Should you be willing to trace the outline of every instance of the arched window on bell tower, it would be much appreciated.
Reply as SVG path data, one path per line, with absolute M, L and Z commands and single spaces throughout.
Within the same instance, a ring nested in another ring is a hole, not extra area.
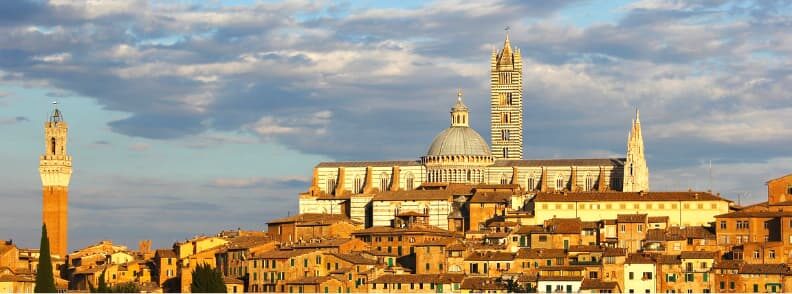
M 56 138 L 52 137 L 51 140 L 51 154 L 54 155 L 56 154 Z

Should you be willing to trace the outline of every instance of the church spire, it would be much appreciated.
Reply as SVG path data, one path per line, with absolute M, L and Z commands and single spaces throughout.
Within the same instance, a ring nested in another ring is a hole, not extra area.
M 644 153 L 644 144 L 642 134 L 640 119 L 640 111 L 636 108 L 636 114 L 632 124 L 632 128 L 628 137 L 626 159 L 624 167 L 624 176 L 623 191 L 628 192 L 649 191 L 649 172 Z

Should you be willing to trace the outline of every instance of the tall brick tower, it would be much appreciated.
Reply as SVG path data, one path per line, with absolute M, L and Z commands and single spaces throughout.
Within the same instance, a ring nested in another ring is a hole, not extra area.
M 491 138 L 492 154 L 495 159 L 522 159 L 523 147 L 523 139 L 522 116 L 523 112 L 522 93 L 522 63 L 520 49 L 512 51 L 507 30 L 504 46 L 500 52 L 493 50 L 491 60 Z
M 39 169 L 43 188 L 42 220 L 47 227 L 48 235 L 52 253 L 64 258 L 67 252 L 68 226 L 68 188 L 72 171 L 71 156 L 67 155 L 66 151 L 68 132 L 68 126 L 56 105 L 52 114 L 44 125 L 45 137 L 45 152 L 40 157 L 40 165 Z

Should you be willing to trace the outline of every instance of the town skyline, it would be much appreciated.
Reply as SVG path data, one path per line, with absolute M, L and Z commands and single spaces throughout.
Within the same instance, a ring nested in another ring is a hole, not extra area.
M 685 26 L 717 43 L 736 29 L 729 25 L 743 17 L 758 21 L 735 7 L 620 5 L 586 21 L 566 19 L 583 5 L 574 3 L 550 7 L 524 7 L 533 14 L 510 14 L 502 21 L 489 23 L 485 28 L 463 27 L 465 32 L 480 33 L 480 37 L 444 36 L 453 29 L 411 28 L 429 41 L 361 26 L 355 27 L 362 40 L 340 39 L 328 52 L 311 45 L 311 38 L 328 38 L 311 23 L 325 21 L 295 16 L 290 22 L 271 25 L 285 31 L 259 35 L 249 31 L 250 24 L 241 21 L 210 24 L 227 30 L 201 40 L 200 28 L 156 34 L 103 44 L 95 62 L 115 60 L 120 63 L 100 68 L 77 47 L 30 47 L 22 41 L 15 49 L 27 66 L 1 61 L 0 134 L 15 141 L 1 156 L 9 166 L 3 177 L 2 214 L 20 222 L 5 222 L 0 228 L 22 246 L 36 246 L 41 191 L 36 162 L 43 150 L 42 125 L 51 110 L 50 101 L 57 99 L 71 130 L 70 151 L 75 160 L 70 202 L 70 250 L 107 239 L 131 246 L 141 239 L 153 239 L 156 247 L 166 247 L 172 242 L 225 229 L 264 229 L 266 221 L 297 212 L 296 195 L 310 187 L 310 169 L 321 161 L 355 159 L 414 159 L 423 154 L 433 135 L 447 126 L 447 107 L 454 101 L 457 88 L 462 88 L 471 111 L 471 126 L 488 139 L 487 116 L 488 91 L 486 66 L 491 49 L 500 45 L 506 24 L 511 27 L 511 40 L 526 57 L 524 158 L 622 156 L 634 108 L 641 107 L 653 190 L 713 190 L 732 200 L 753 203 L 765 198 L 762 182 L 786 173 L 791 159 L 783 147 L 789 130 L 783 128 L 792 108 L 786 96 L 789 76 L 777 71 L 789 62 L 785 47 L 739 48 L 753 53 L 752 58 L 733 60 L 746 52 L 715 44 L 708 53 L 729 62 L 732 71 L 743 67 L 748 86 L 725 78 L 735 72 L 705 66 L 712 74 L 695 74 L 691 64 L 712 59 L 671 46 L 639 48 L 644 56 L 613 39 L 610 50 L 596 49 L 592 38 L 612 29 L 647 43 L 629 32 L 631 22 L 640 22 L 678 47 L 696 42 L 659 29 L 664 19 L 635 20 L 635 16 L 717 9 L 726 15 Z M 41 17 L 63 7 L 30 5 L 28 18 L 15 19 L 2 26 L 11 31 L 28 25 L 29 30 L 12 37 L 32 42 L 78 32 L 79 24 L 96 23 L 112 28 L 107 21 L 118 14 L 140 22 L 146 17 L 114 7 L 73 7 L 72 26 L 47 24 Z M 206 5 L 200 8 L 175 7 L 184 22 L 192 13 L 253 14 L 252 19 L 280 9 L 332 14 L 313 6 L 283 7 L 241 3 L 238 9 Z M 420 7 L 347 7 L 328 34 L 357 24 L 384 11 L 416 12 Z M 285 41 L 283 46 L 248 49 L 226 44 L 227 52 L 209 53 L 202 42 L 224 43 L 259 36 Z M 90 85 L 58 71 L 64 69 L 99 69 L 113 77 L 103 81 L 97 76 L 76 76 L 109 85 Z M 463 7 L 460 18 L 487 19 L 504 10 L 475 14 L 480 7 Z M 583 44 L 551 39 L 552 31 L 564 28 L 571 31 L 565 36 Z M 426 5 L 430 13 L 446 14 L 442 2 Z M 198 85 L 199 91 L 177 84 L 164 92 L 168 80 Z M 261 66 L 284 70 L 283 77 L 253 68 Z M 358 63 L 380 64 L 380 71 L 363 71 Z M 559 46 L 567 52 L 542 52 L 543 46 Z M 143 5 L 152 14 L 163 13 L 159 5 Z M 157 67 L 164 63 L 179 67 L 176 72 Z M 200 59 L 213 54 L 233 61 Z M 707 167 L 711 159 L 714 173 L 710 185 Z M 99 36 L 87 34 L 82 42 L 87 45 Z M 194 54 L 195 60 L 182 60 L 177 54 Z M 649 71 L 634 77 L 624 72 L 630 70 Z M 744 39 L 743 46 L 756 45 L 759 40 Z M 461 21 L 450 16 L 442 20 L 455 25 Z M 296 65 L 297 71 L 286 71 L 285 65 Z M 773 31 L 779 39 L 789 32 Z M 246 93 L 237 87 L 252 84 Z M 745 31 L 769 28 L 748 26 Z M 705 34 L 707 26 L 717 29 Z

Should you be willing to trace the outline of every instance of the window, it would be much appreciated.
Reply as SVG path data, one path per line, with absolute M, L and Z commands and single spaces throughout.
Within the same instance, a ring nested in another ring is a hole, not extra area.
M 556 190 L 563 190 L 564 188 L 564 182 L 562 177 L 560 176 L 558 176 L 556 180 Z
M 410 172 L 408 172 L 405 177 L 406 185 L 406 190 L 413 190 L 414 188 L 414 177 L 412 173 Z
M 387 190 L 389 185 L 389 181 L 390 177 L 386 174 L 388 173 L 382 173 L 380 176 L 380 189 L 381 191 L 385 191 Z
M 510 136 L 510 131 L 506 129 L 502 130 L 501 131 L 501 139 L 505 141 L 509 140 Z
M 585 190 L 588 191 L 592 191 L 594 186 L 594 178 L 590 175 L 586 175 L 585 186 Z
M 726 221 L 721 221 L 720 224 L 720 229 L 724 229 L 724 231 L 727 227 Z
M 753 254 L 753 258 L 755 259 L 759 259 L 760 257 L 760 252 L 758 250 L 754 250 Z
M 720 281 L 719 286 L 720 289 L 724 289 L 725 287 L 725 283 L 724 281 Z
M 637 226 L 637 230 L 638 232 L 642 232 L 643 230 L 643 224 L 638 224 Z
M 653 277 L 653 273 L 651 272 L 643 272 L 642 276 L 642 280 L 651 280 Z
M 362 179 L 359 175 L 355 177 L 354 182 L 354 193 L 362 193 L 363 184 L 363 180 Z
M 787 187 L 787 194 L 788 194 L 792 195 L 792 185 L 791 185 Z
M 686 273 L 685 276 L 685 282 L 692 282 L 694 281 L 694 277 L 693 273 Z
M 547 242 L 547 238 L 548 239 L 546 235 L 540 235 L 538 239 L 540 243 L 541 242 Z
M 507 158 L 508 156 L 508 149 L 509 148 L 506 147 L 502 148 L 502 156 L 503 158 Z
M 628 274 L 629 280 L 634 280 L 634 274 L 633 272 L 629 272 L 629 276 Z
M 775 250 L 770 250 L 769 253 L 769 258 L 774 259 L 776 258 L 776 255 Z
M 622 232 L 626 232 L 626 226 L 625 224 L 621 224 L 620 227 L 620 231 Z

